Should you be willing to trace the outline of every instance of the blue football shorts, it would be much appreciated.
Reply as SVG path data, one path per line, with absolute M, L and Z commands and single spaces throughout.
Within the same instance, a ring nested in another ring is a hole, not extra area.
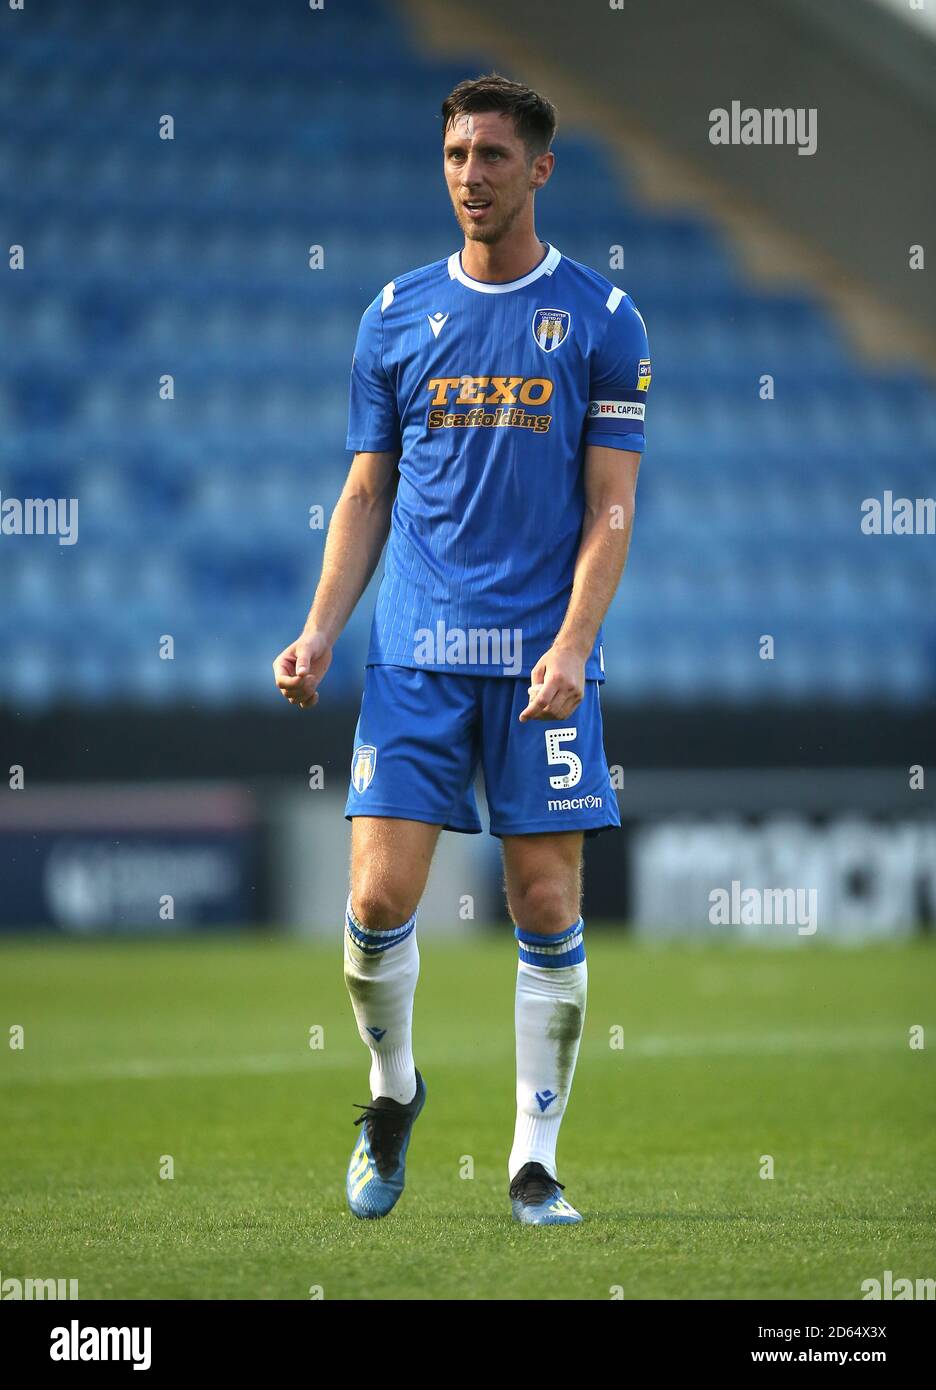
M 355 735 L 346 817 L 365 816 L 392 817 L 438 824 L 449 830 L 478 834 L 482 828 L 474 791 L 475 774 L 481 765 L 490 816 L 490 833 L 496 836 L 579 830 L 590 836 L 621 823 L 604 751 L 598 681 L 587 681 L 582 703 L 567 720 L 519 722 L 519 715 L 528 703 L 529 677 L 478 676 L 383 665 L 367 666 L 361 710 Z

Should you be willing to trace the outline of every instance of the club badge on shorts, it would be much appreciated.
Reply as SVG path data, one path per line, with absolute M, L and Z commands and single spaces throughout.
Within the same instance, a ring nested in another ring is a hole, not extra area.
M 376 769 L 377 751 L 376 747 L 372 745 L 362 745 L 354 750 L 351 769 L 351 781 L 356 792 L 363 793 L 371 783 Z

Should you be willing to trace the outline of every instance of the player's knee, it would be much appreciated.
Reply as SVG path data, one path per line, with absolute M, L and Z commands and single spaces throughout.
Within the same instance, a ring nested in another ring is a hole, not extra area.
M 416 906 L 410 902 L 403 887 L 388 883 L 365 882 L 360 888 L 353 887 L 351 897 L 353 911 L 362 925 L 372 931 L 391 930 L 400 926 L 410 918 Z
M 534 878 L 512 893 L 510 905 L 513 917 L 521 929 L 532 933 L 547 935 L 565 931 L 578 917 L 577 899 L 575 894 L 562 879 L 544 875 Z

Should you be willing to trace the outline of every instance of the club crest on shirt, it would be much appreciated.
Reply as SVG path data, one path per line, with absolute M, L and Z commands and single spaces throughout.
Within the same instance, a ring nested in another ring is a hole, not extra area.
M 360 745 L 354 751 L 352 760 L 351 775 L 352 784 L 356 792 L 363 793 L 371 783 L 376 769 L 377 751 L 376 747 L 372 745 Z
M 554 351 L 567 337 L 571 328 L 571 314 L 567 311 L 551 308 L 542 308 L 535 310 L 531 326 L 534 339 L 539 347 L 547 352 Z

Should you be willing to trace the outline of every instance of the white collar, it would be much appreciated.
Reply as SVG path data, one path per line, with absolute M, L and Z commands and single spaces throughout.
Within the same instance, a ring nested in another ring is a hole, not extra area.
M 459 252 L 452 253 L 448 261 L 449 277 L 457 280 L 468 288 L 482 293 L 499 294 L 511 292 L 531 284 L 543 275 L 552 275 L 561 260 L 561 253 L 554 247 L 547 243 L 548 250 L 545 256 L 535 268 L 522 278 L 508 282 L 482 282 L 467 276 L 462 267 Z

